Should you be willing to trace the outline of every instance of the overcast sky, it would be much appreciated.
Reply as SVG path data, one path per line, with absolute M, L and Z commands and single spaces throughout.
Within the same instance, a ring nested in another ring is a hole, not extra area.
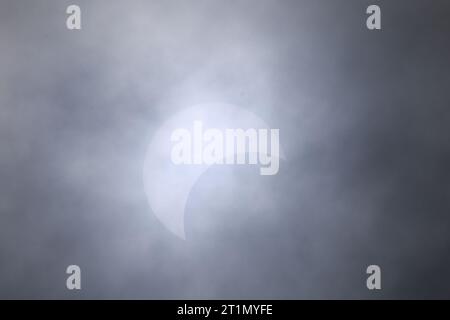
M 0 298 L 450 298 L 450 90 L 450 2 L 444 0 L 422 1 L 247 0 L 53 1 L 0 0 Z M 190 106 L 207 102 L 229 103 L 254 112 L 273 128 L 280 128 L 280 141 L 287 156 L 277 175 L 262 178 L 252 166 L 213 166 L 201 177 L 190 194 L 186 210 L 186 242 L 176 237 L 159 222 L 148 204 L 141 178 L 145 155 L 153 134 L 166 119 Z M 365 27 L 366 9 L 369 4 L 379 4 L 382 11 L 382 31 L 370 31 Z M 377 263 L 382 269 L 382 291 L 374 292 L 366 289 L 366 266 Z M 72 263 L 82 267 L 82 291 L 67 291 L 65 268 Z M 82 9 L 82 31 L 66 30 L 66 6 L 76 2 Z

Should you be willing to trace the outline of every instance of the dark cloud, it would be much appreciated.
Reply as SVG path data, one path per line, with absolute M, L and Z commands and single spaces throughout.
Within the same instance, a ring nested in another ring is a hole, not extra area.
M 83 30 L 72 32 L 65 29 L 65 10 L 70 1 L 11 1 L 1 1 L 0 5 L 0 298 L 450 298 L 450 281 L 448 277 L 450 240 L 450 177 L 448 165 L 450 159 L 449 66 L 449 1 L 269 1 L 77 1 L 82 8 Z M 281 131 L 281 141 L 287 157 L 277 175 L 264 180 L 250 167 L 212 167 L 192 189 L 187 208 L 187 241 L 181 241 L 164 228 L 151 212 L 144 193 L 141 173 L 147 145 L 158 126 L 176 111 L 206 101 L 228 102 L 252 111 Z M 73 293 L 65 288 L 65 267 L 76 263 L 82 268 L 83 290 Z M 382 30 L 371 32 L 365 28 L 365 8 L 373 2 L 382 6 Z M 365 268 L 371 263 L 382 266 L 383 289 L 376 293 L 367 291 Z

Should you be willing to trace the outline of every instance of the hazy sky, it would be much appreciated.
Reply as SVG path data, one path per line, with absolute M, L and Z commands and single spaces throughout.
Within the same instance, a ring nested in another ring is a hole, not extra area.
M 450 91 L 450 2 L 445 0 L 421 1 L 248 0 L 50 1 L 0 0 L 0 298 L 450 298 Z M 186 242 L 179 239 L 162 226 L 149 208 L 142 181 L 144 158 L 153 133 L 167 118 L 189 106 L 207 102 L 229 103 L 254 112 L 274 128 L 280 128 L 280 140 L 287 157 L 276 176 L 261 178 L 254 167 L 218 166 L 210 168 L 192 189 L 186 210 Z M 379 4 L 382 11 L 382 31 L 370 31 L 365 27 L 366 9 L 369 4 Z M 82 267 L 82 291 L 67 291 L 65 268 L 72 263 Z M 66 30 L 66 6 L 77 3 L 82 9 L 82 31 Z M 367 291 L 365 269 L 372 263 L 382 268 L 382 291 Z

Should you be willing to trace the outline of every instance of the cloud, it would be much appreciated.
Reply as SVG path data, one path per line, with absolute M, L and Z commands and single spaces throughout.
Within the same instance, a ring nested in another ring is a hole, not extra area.
M 368 2 L 352 1 L 345 4 L 331 1 L 132 1 L 78 1 L 82 11 L 82 31 L 65 30 L 65 7 L 71 3 L 8 1 L 0 4 L 0 121 L 0 298 L 448 298 L 448 281 L 442 276 L 448 268 L 449 187 L 448 180 L 449 128 L 448 97 L 448 23 L 444 0 L 429 4 L 422 1 L 379 1 L 382 11 L 382 30 L 376 34 L 365 29 L 364 12 Z M 161 225 L 149 208 L 142 184 L 142 168 L 147 147 L 160 124 L 176 112 L 196 104 L 213 101 L 231 103 L 254 112 L 274 128 L 280 128 L 280 141 L 288 156 L 278 175 L 266 180 L 246 167 L 211 168 L 198 181 L 188 199 L 186 229 L 190 240 L 181 242 Z M 365 288 L 365 270 L 368 264 L 380 264 L 383 274 L 382 292 L 374 295 Z M 77 263 L 82 269 L 82 290 L 76 294 L 65 289 L 66 266 Z

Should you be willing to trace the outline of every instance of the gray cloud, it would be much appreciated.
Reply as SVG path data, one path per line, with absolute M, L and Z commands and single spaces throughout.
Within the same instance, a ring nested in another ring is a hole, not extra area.
M 0 298 L 450 298 L 450 280 L 445 276 L 449 265 L 450 194 L 448 169 L 449 155 L 449 26 L 447 1 L 376 1 L 382 8 L 382 32 L 369 32 L 365 27 L 365 8 L 373 2 L 365 1 L 131 1 L 77 1 L 82 8 L 83 30 L 70 33 L 65 27 L 65 9 L 71 1 L 1 1 L 0 11 Z M 192 189 L 187 208 L 187 241 L 181 241 L 161 226 L 149 208 L 142 184 L 142 167 L 148 142 L 158 126 L 175 112 L 192 105 L 212 101 L 226 102 L 251 110 L 281 132 L 281 140 L 287 156 L 278 175 L 264 180 L 250 167 L 218 167 L 210 169 Z M 379 264 L 383 271 L 383 289 L 380 293 L 367 292 L 365 268 L 370 264 Z M 65 290 L 65 268 L 71 263 L 82 267 L 83 289 L 76 293 Z

